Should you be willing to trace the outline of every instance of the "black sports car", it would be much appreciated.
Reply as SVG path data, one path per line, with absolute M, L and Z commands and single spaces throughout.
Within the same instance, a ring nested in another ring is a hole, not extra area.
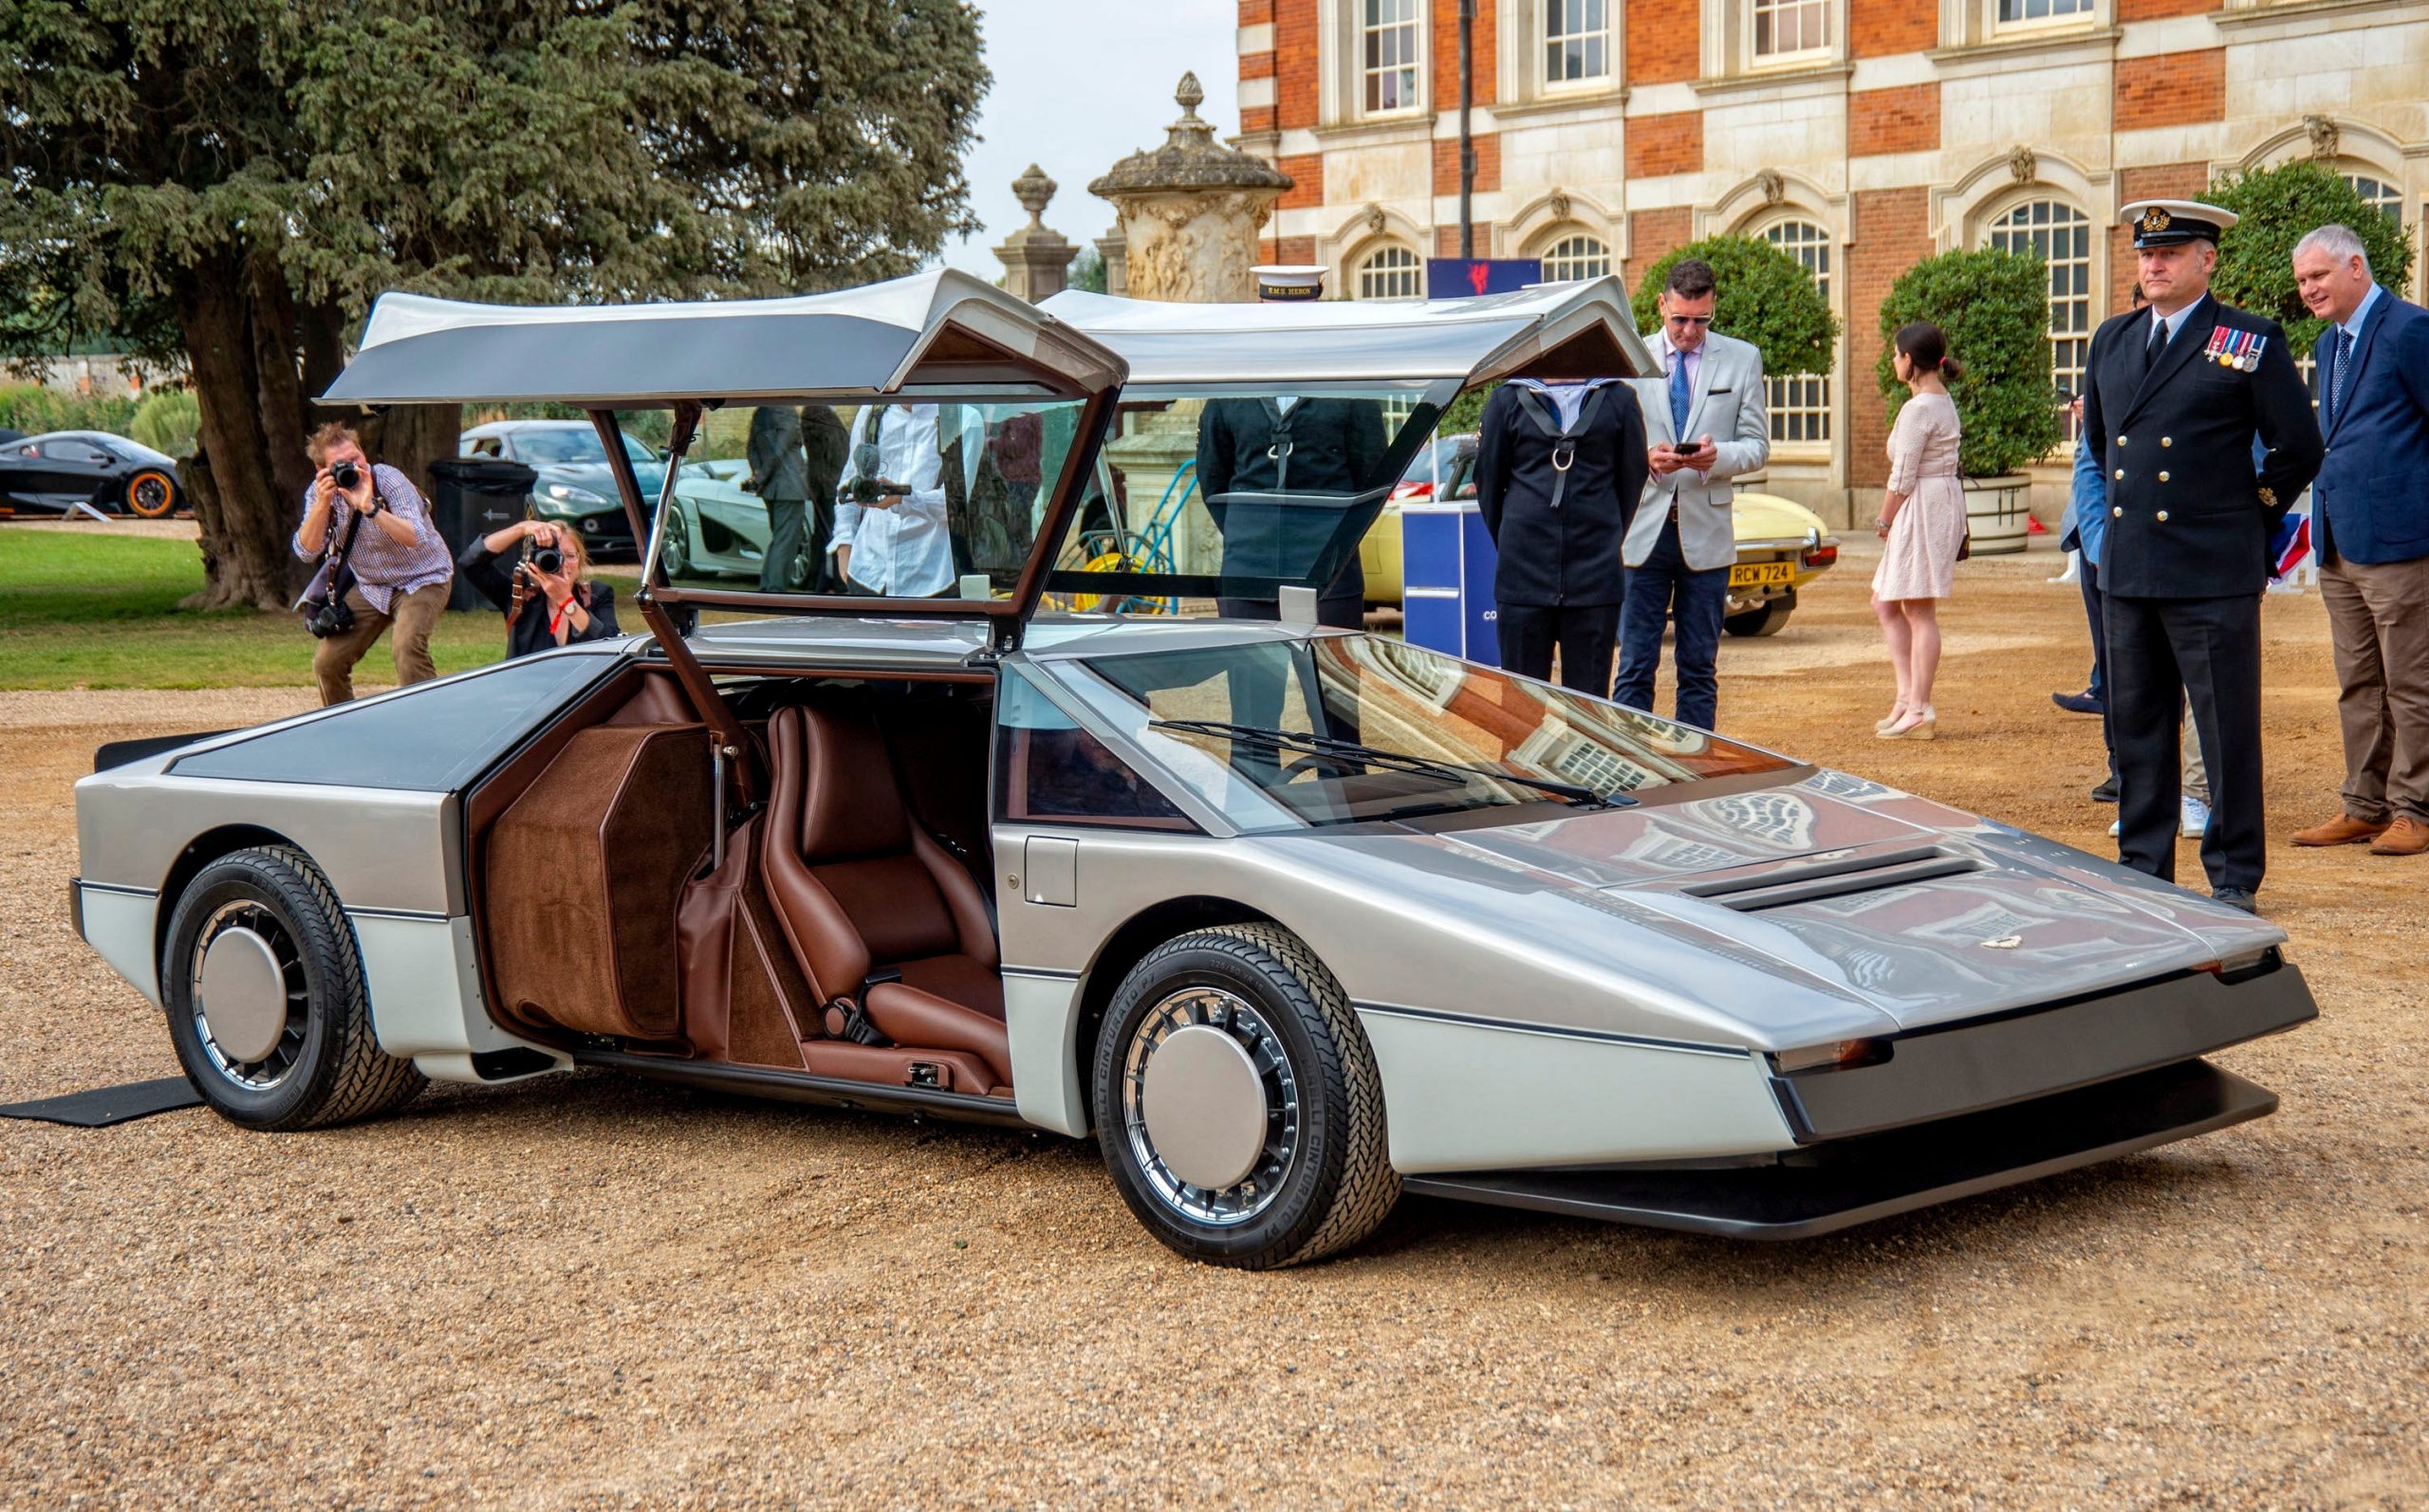
M 65 430 L 0 443 L 0 514 L 69 513 L 82 507 L 104 513 L 127 513 L 148 519 L 167 518 L 182 502 L 173 458 L 115 434 Z

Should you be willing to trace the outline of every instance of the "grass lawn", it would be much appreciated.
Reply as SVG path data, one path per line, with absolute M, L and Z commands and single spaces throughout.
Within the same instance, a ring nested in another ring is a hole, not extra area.
M 177 600 L 203 588 L 203 574 L 195 544 L 186 539 L 13 526 L 0 528 L 0 690 L 310 686 L 313 641 L 295 614 L 237 611 L 207 614 L 176 610 Z M 433 655 L 441 674 L 492 662 L 503 656 L 505 638 L 500 616 L 485 611 L 447 615 L 433 639 Z M 357 669 L 358 687 L 393 682 L 391 653 L 383 638 Z

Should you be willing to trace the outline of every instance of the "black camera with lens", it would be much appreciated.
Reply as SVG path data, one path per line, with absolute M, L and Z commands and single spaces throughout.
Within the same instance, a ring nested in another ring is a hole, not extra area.
M 304 622 L 307 632 L 315 637 L 324 639 L 349 633 L 355 627 L 355 618 L 352 610 L 343 598 L 307 602 Z
M 362 480 L 362 471 L 352 460 L 341 460 L 333 465 L 331 471 L 332 480 L 340 489 L 350 491 L 359 486 Z
M 529 559 L 531 565 L 542 573 L 552 575 L 562 573 L 564 566 L 564 558 L 561 551 L 553 547 L 542 547 L 534 550 Z

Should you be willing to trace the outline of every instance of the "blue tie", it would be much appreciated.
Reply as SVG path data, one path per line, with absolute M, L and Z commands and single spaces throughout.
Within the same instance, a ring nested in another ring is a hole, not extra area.
M 1669 380 L 1669 399 L 1674 428 L 1674 439 L 1683 441 L 1690 406 L 1691 396 L 1686 364 L 1686 353 L 1674 351 Z
M 2329 419 L 2331 424 L 2342 415 L 2346 382 L 2350 373 L 2354 337 L 2349 329 L 2340 327 L 2334 358 L 2334 365 L 2330 386 Z

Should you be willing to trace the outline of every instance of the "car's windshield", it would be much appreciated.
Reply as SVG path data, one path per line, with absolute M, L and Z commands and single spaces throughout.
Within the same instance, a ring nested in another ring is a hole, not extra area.
M 1092 658 L 1085 666 L 1103 682 L 1081 690 L 1103 715 L 1245 832 L 1264 832 L 1488 807 L 1633 794 L 1671 784 L 1789 768 L 1782 758 L 1651 716 L 1377 636 L 1354 635 Z
M 1048 583 L 1049 609 L 1188 615 L 1256 613 L 1223 603 L 1272 604 L 1283 586 L 1324 588 L 1343 572 L 1457 385 L 1379 382 L 1134 387 L 1125 391 L 1097 472 L 1058 548 Z
M 584 427 L 528 429 L 514 436 L 514 447 L 525 461 L 542 465 L 605 462 L 605 452 L 595 431 Z M 657 461 L 656 455 L 645 444 L 626 435 L 623 439 L 628 457 L 637 464 Z

